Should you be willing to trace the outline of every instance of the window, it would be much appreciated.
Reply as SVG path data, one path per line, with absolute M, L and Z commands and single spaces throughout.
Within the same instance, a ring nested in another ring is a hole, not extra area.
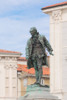
M 41 84 L 44 85 L 44 79 L 41 79 Z
M 26 77 L 23 81 L 23 84 L 26 88 L 27 84 L 27 79 Z

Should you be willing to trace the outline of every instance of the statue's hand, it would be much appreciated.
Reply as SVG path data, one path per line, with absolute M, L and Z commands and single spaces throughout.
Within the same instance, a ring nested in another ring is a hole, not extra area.
M 53 51 L 48 52 L 51 53 L 49 54 L 53 56 L 55 55 L 51 52 Z

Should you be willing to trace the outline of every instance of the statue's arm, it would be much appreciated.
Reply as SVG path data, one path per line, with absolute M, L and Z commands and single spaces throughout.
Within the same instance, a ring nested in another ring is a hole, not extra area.
M 43 37 L 44 43 L 44 44 L 50 54 L 53 55 L 52 52 L 53 50 L 49 42 L 46 38 L 45 36 Z

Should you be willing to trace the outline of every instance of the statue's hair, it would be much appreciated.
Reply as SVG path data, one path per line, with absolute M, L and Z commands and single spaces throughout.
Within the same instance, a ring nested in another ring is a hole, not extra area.
M 31 27 L 30 30 L 30 32 L 34 30 L 37 32 L 37 31 L 36 27 Z

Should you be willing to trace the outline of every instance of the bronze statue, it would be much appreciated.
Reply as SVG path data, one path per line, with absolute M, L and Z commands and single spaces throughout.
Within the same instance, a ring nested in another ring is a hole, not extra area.
M 51 46 L 45 37 L 46 36 L 43 36 L 38 33 L 36 28 L 34 27 L 33 26 L 30 30 L 30 32 L 32 36 L 28 41 L 27 43 L 26 52 L 26 59 L 28 60 L 27 63 L 28 69 L 32 68 L 33 66 L 35 70 L 36 81 L 35 84 L 41 84 L 41 78 L 43 73 L 42 70 L 42 65 L 47 65 L 48 67 L 47 56 L 45 49 L 47 49 L 50 54 L 50 55 L 54 55 L 52 54 L 53 48 L 52 50 Z

